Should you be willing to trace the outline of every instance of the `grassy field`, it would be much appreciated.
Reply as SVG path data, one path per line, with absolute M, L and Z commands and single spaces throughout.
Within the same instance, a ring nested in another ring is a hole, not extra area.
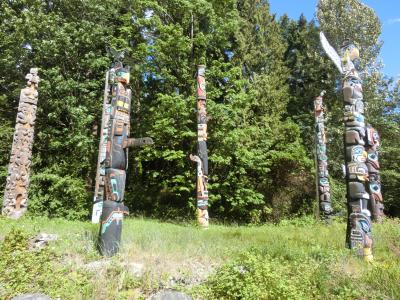
M 202 230 L 190 224 L 174 224 L 142 219 L 127 219 L 124 224 L 123 245 L 120 255 L 108 260 L 100 257 L 95 248 L 98 227 L 88 222 L 67 221 L 59 219 L 25 218 L 16 221 L 0 218 L 0 238 L 2 242 L 0 257 L 0 297 L 7 299 L 18 293 L 40 291 L 61 299 L 143 299 L 160 289 L 171 288 L 184 291 L 199 299 L 400 299 L 400 220 L 386 220 L 384 224 L 374 225 L 374 251 L 375 259 L 373 263 L 365 263 L 344 247 L 345 223 L 335 222 L 329 227 L 310 218 L 304 218 L 256 227 L 212 225 L 209 230 Z M 58 234 L 58 239 L 43 252 L 28 251 L 24 240 L 40 232 Z M 104 262 L 104 267 L 92 268 L 95 261 Z M 136 274 L 131 273 L 132 268 L 136 268 Z

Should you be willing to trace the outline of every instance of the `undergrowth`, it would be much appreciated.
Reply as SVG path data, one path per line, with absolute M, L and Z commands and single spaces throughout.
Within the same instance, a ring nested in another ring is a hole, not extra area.
M 95 243 L 99 225 L 83 222 L 41 218 L 22 218 L 17 221 L 0 218 L 0 299 L 10 299 L 15 295 L 30 292 L 42 292 L 56 299 L 145 299 L 159 290 L 169 288 L 182 290 L 192 295 L 194 299 L 385 299 L 400 299 L 400 221 L 396 218 L 373 226 L 375 261 L 369 265 L 344 248 L 345 223 L 338 220 L 327 226 L 308 217 L 259 226 L 232 226 L 212 225 L 205 231 L 189 224 L 170 224 L 153 220 L 127 219 L 124 223 L 121 253 L 111 259 L 104 259 L 96 252 Z M 60 238 L 41 251 L 29 249 L 29 239 L 38 232 L 55 233 Z M 140 275 L 134 275 L 125 266 L 133 263 L 143 264 L 144 269 Z M 97 270 L 89 270 L 85 267 L 92 262 L 109 262 Z
M 66 299 L 79 298 L 84 297 L 91 294 L 91 289 L 88 274 L 78 270 L 73 270 L 59 264 L 59 257 L 48 247 L 41 250 L 35 249 L 30 249 L 29 241 L 31 237 L 25 232 L 17 228 L 13 228 L 4 239 L 0 246 L 0 251 L 1 255 L 0 262 L 0 297 L 7 299 L 19 294 L 40 292 L 56 298 Z
M 200 286 L 190 291 L 195 298 L 206 299 L 238 299 L 249 300 L 258 299 L 262 300 L 289 299 L 297 300 L 320 299 L 400 299 L 400 292 L 398 284 L 400 280 L 400 269 L 393 263 L 388 265 L 386 264 L 374 263 L 363 269 L 362 263 L 358 262 L 357 271 L 352 274 L 347 274 L 342 270 L 335 270 L 337 259 L 327 256 L 319 259 L 300 257 L 296 259 L 286 259 L 282 256 L 274 257 L 256 250 L 252 250 L 241 255 L 229 263 L 221 267 Z M 347 260 L 352 261 L 351 256 Z

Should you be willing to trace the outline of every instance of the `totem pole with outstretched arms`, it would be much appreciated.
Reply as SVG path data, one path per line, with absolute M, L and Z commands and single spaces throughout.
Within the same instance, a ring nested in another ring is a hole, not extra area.
M 27 86 L 21 90 L 15 129 L 7 178 L 2 211 L 3 215 L 16 219 L 20 217 L 27 211 L 28 200 L 29 175 L 31 162 L 33 141 L 34 137 L 34 128 L 36 116 L 38 97 L 38 89 L 39 77 L 37 68 L 31 68 L 25 79 L 27 79 Z
M 127 207 L 123 204 L 125 188 L 126 174 L 128 163 L 128 148 L 150 144 L 154 144 L 151 138 L 138 138 L 140 139 L 129 138 L 130 126 L 131 91 L 128 87 L 130 76 L 129 67 L 125 67 L 121 61 L 124 56 L 124 52 L 111 51 L 114 56 L 114 62 L 112 68 L 107 72 L 106 79 L 105 98 L 103 118 L 103 126 L 101 135 L 99 155 L 99 167 L 96 178 L 97 201 L 101 201 L 101 206 L 99 242 L 98 246 L 102 255 L 111 256 L 118 253 L 121 239 L 123 215 L 128 213 Z M 105 155 L 102 154 L 105 148 Z M 98 192 L 102 189 L 101 193 Z
M 197 219 L 200 226 L 207 229 L 209 225 L 208 204 L 208 192 L 207 188 L 208 174 L 208 164 L 207 135 L 207 123 L 206 100 L 205 65 L 199 65 L 197 72 L 197 124 L 198 132 L 197 155 L 190 155 L 190 159 L 197 163 L 197 177 L 196 186 L 197 208 Z
M 371 213 L 369 209 L 374 208 L 375 201 L 370 195 L 374 189 L 373 182 L 379 182 L 379 192 L 380 198 L 376 201 L 381 203 L 379 169 L 379 165 L 373 162 L 379 142 L 377 135 L 373 133 L 371 128 L 365 124 L 362 82 L 357 69 L 359 65 L 359 50 L 355 45 L 346 40 L 343 44 L 340 51 L 341 56 L 332 48 L 322 32 L 320 34 L 321 42 L 327 54 L 333 61 L 341 73 L 343 82 L 342 86 L 344 98 L 344 113 L 345 133 L 344 137 L 345 155 L 345 171 L 347 192 L 348 220 L 346 238 L 346 245 L 351 249 L 357 249 L 359 254 L 367 261 L 373 260 L 372 249 Z M 370 179 L 368 174 L 373 174 L 374 180 Z M 372 154 L 370 159 L 367 150 Z
M 326 154 L 326 148 L 325 119 L 325 107 L 323 103 L 323 97 L 326 91 L 323 91 L 314 101 L 314 107 L 316 135 L 316 146 L 317 176 L 318 188 L 317 192 L 319 201 L 320 210 L 322 213 L 322 217 L 327 223 L 331 219 L 332 211 L 330 189 L 329 181 L 328 164 L 328 158 Z

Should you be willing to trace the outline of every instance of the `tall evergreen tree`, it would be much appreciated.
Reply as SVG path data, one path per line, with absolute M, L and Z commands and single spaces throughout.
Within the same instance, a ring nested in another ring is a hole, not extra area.
M 206 64 L 208 91 L 210 183 L 210 215 L 235 221 L 258 222 L 310 210 L 313 190 L 310 129 L 312 125 L 311 102 L 320 89 L 326 89 L 331 122 L 328 146 L 335 178 L 340 178 L 341 151 L 341 111 L 331 64 L 321 55 L 316 25 L 305 20 L 292 21 L 285 17 L 278 23 L 270 13 L 268 0 L 170 0 L 66 1 L 20 0 L 0 2 L 0 148 L 0 186 L 4 186 L 19 94 L 26 71 L 32 66 L 39 67 L 41 79 L 30 191 L 30 213 L 83 219 L 89 214 L 92 200 L 98 141 L 96 130 L 100 124 L 104 75 L 111 62 L 105 47 L 128 48 L 127 61 L 131 66 L 132 110 L 132 136 L 151 136 L 156 144 L 152 147 L 130 151 L 126 202 L 133 212 L 162 217 L 190 216 L 195 210 L 195 167 L 187 157 L 196 150 L 195 76 L 196 64 Z M 371 75 L 365 80 L 372 80 L 370 95 L 370 119 L 376 123 L 383 139 L 397 127 L 396 97 L 384 77 Z M 398 146 L 393 140 L 382 154 L 383 180 L 389 182 L 383 189 L 394 204 L 397 182 L 395 152 Z M 334 15 L 325 12 L 324 18 L 333 24 L 338 25 Z M 380 43 L 365 45 L 374 54 Z M 362 43 L 369 41 L 362 35 L 357 35 Z
M 324 89 L 327 93 L 325 99 L 327 122 L 327 129 L 326 127 L 328 155 L 330 160 L 329 167 L 333 204 L 336 211 L 343 209 L 344 205 L 344 196 L 343 191 L 345 187 L 341 182 L 343 157 L 342 134 L 343 130 L 342 121 L 342 97 L 336 88 L 337 82 L 336 70 L 334 66 L 325 55 L 319 41 L 319 27 L 312 21 L 308 23 L 306 19 L 302 14 L 297 21 L 290 20 L 285 14 L 280 20 L 283 36 L 287 42 L 288 46 L 285 53 L 285 61 L 290 73 L 288 81 L 290 92 L 287 114 L 300 126 L 302 139 L 309 158 L 313 160 L 315 153 L 315 143 L 314 139 L 315 129 L 313 110 L 313 100 Z M 310 187 L 310 199 L 315 193 L 315 187 Z M 313 169 L 312 176 L 315 176 L 315 169 Z
M 0 22 L 1 32 L 6 35 L 3 44 L 1 76 L 3 82 L 7 82 L 2 88 L 2 105 L 7 106 L 7 112 L 2 113 L 2 124 L 11 125 L 15 118 L 15 102 L 18 98 L 16 92 L 22 84 L 23 74 L 33 66 L 40 68 L 41 78 L 34 149 L 33 171 L 30 188 L 30 211 L 42 215 L 63 216 L 74 218 L 86 216 L 90 201 L 96 148 L 92 128 L 101 113 L 101 92 L 103 88 L 103 71 L 110 62 L 105 53 L 105 47 L 114 31 L 113 27 L 118 11 L 118 6 L 112 1 L 104 1 L 100 7 L 96 1 L 56 1 L 25 0 L 21 1 L 2 1 L 0 10 L 6 14 L 7 18 L 2 18 Z M 7 134 L 7 145 L 11 145 L 11 134 Z M 7 162 L 9 155 L 9 148 L 1 151 L 7 154 Z

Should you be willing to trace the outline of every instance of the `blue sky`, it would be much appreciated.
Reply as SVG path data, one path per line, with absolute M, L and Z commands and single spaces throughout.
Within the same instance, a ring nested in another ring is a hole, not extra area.
M 382 25 L 382 34 L 380 38 L 384 43 L 381 52 L 381 58 L 385 66 L 384 67 L 383 71 L 386 75 L 400 79 L 400 61 L 398 53 L 400 52 L 400 0 L 364 0 L 362 2 L 374 9 L 381 21 Z M 293 19 L 298 19 L 298 18 L 302 12 L 310 21 L 314 17 L 317 0 L 269 0 L 271 8 L 271 12 L 280 16 L 286 13 Z

